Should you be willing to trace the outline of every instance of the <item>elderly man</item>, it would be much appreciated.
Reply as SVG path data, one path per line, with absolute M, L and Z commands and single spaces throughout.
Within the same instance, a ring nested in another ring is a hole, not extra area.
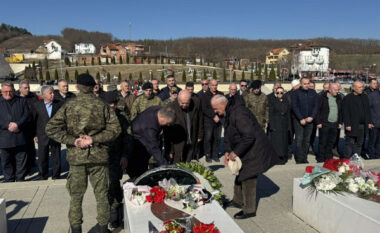
M 370 111 L 368 96 L 363 93 L 364 89 L 364 83 L 359 81 L 355 81 L 352 86 L 353 92 L 347 95 L 343 100 L 343 119 L 345 127 L 345 157 L 349 158 L 356 153 L 360 156 L 362 147 L 364 140 L 364 135 L 368 130 L 373 128 Z
M 209 85 L 209 90 L 202 96 L 201 101 L 205 135 L 204 136 L 204 153 L 206 158 L 206 162 L 211 163 L 213 158 L 213 160 L 219 162 L 218 153 L 218 147 L 221 136 L 221 124 L 219 116 L 212 110 L 211 103 L 211 98 L 217 94 L 222 95 L 224 94 L 217 90 L 218 84 L 217 80 L 211 79 Z
M 273 85 L 272 92 L 273 93 L 268 94 L 267 97 L 268 102 L 268 106 L 272 106 L 277 98 L 276 93 L 277 88 L 281 87 L 281 82 L 276 81 Z
M 146 109 L 152 106 L 162 106 L 163 104 L 161 100 L 158 96 L 153 96 L 152 91 L 153 87 L 151 83 L 147 82 L 142 85 L 143 95 L 140 96 L 136 98 L 136 99 L 132 105 L 131 112 L 131 119 L 132 121 L 135 117 Z
M 58 90 L 55 90 L 54 93 L 54 99 L 57 101 L 62 102 L 64 103 L 73 98 L 75 98 L 75 94 L 71 92 L 68 91 L 68 84 L 66 80 L 59 80 L 58 83 Z
M 318 109 L 318 96 L 315 90 L 309 89 L 310 80 L 307 78 L 301 78 L 301 88 L 293 92 L 291 96 L 291 105 L 295 118 L 293 119 L 293 123 L 295 131 L 296 145 L 296 152 L 295 157 L 296 163 L 308 163 L 307 156 L 310 144 L 310 138 L 312 133 L 313 127 L 313 123 L 316 117 Z
M 241 96 L 237 90 L 237 86 L 236 83 L 231 83 L 229 86 L 229 93 L 224 96 L 230 101 L 234 101 L 240 104 L 241 104 L 245 105 L 243 97 Z
M 159 87 L 159 80 L 153 78 L 151 81 L 153 88 L 153 94 L 154 96 L 158 96 L 160 92 Z
M 30 119 L 29 119 L 24 131 L 26 143 L 26 157 L 27 155 L 26 173 L 28 173 L 35 166 L 36 152 L 34 140 L 35 130 L 36 132 L 35 126 L 34 119 L 32 119 L 31 111 L 30 112 Z M 19 96 L 26 99 L 28 106 L 30 110 L 33 108 L 33 104 L 39 100 L 38 96 L 34 93 L 30 91 L 30 87 L 29 82 L 28 80 L 22 80 L 19 84 L 19 90 L 15 94 Z
M 333 157 L 333 146 L 340 128 L 342 127 L 343 118 L 342 115 L 342 98 L 338 94 L 339 89 L 337 83 L 332 83 L 334 84 L 329 85 L 329 92 L 324 92 L 320 95 L 319 100 L 318 113 L 316 117 L 315 122 L 319 131 L 319 153 L 317 156 L 317 162 L 323 162 Z
M 46 132 L 47 136 L 54 140 L 67 146 L 67 160 L 70 166 L 69 174 L 66 186 L 68 190 L 70 197 L 69 220 L 71 228 L 71 232 L 76 233 L 82 232 L 81 226 L 83 221 L 82 204 L 83 198 L 87 189 L 88 179 L 91 182 L 96 200 L 97 212 L 97 232 L 109 232 L 108 226 L 110 215 L 110 209 L 108 197 L 109 185 L 109 153 L 108 155 L 109 144 L 118 137 L 121 131 L 119 122 L 113 110 L 111 110 L 107 104 L 93 94 L 93 89 L 96 84 L 95 81 L 91 75 L 85 73 L 79 75 L 77 79 L 77 88 L 79 92 L 77 97 L 63 105 L 55 115 L 49 121 L 46 126 Z
M 119 92 L 118 93 L 118 99 L 117 108 L 122 111 L 129 117 L 130 117 L 131 111 L 132 106 L 136 98 L 136 97 L 130 90 L 130 86 L 128 81 L 126 80 L 125 80 L 120 83 L 120 87 L 121 91 Z
M 178 95 L 178 99 L 169 105 L 175 111 L 176 119 L 170 126 L 164 129 L 165 144 L 165 152 L 170 156 L 168 156 L 174 163 L 183 162 L 189 162 L 193 159 L 195 159 L 196 148 L 197 144 L 202 140 L 203 136 L 203 124 L 200 112 L 200 103 L 196 98 L 192 98 L 190 92 L 186 90 L 182 90 Z
M 317 93 L 320 95 L 324 95 L 322 94 L 329 92 L 330 87 L 330 83 L 328 82 L 324 82 L 323 84 L 323 88 L 321 92 Z M 338 88 L 338 86 L 335 87 Z
M 248 109 L 253 113 L 261 126 L 265 129 L 267 128 L 269 119 L 269 108 L 268 104 L 267 97 L 264 93 L 261 92 L 261 88 L 262 82 L 259 80 L 254 80 L 251 85 L 253 92 L 246 95 L 244 97 L 245 104 Z
M 177 87 L 176 85 L 176 81 L 174 76 L 172 75 L 168 75 L 166 79 L 167 81 L 167 86 L 162 89 L 161 90 L 158 96 L 160 97 L 162 101 L 164 101 L 170 97 L 170 91 L 172 87 L 175 87 L 179 90 L 177 91 L 181 91 L 181 88 Z
M 41 93 L 44 99 L 34 103 L 32 110 L 33 118 L 36 123 L 36 136 L 35 141 L 38 142 L 38 159 L 39 175 L 41 180 L 47 180 L 49 175 L 49 152 L 51 153 L 52 163 L 53 170 L 52 179 L 59 179 L 61 170 L 61 145 L 55 141 L 51 139 L 49 139 L 45 132 L 45 127 L 48 122 L 56 113 L 63 103 L 56 100 L 54 100 L 54 88 L 51 86 L 43 86 L 41 89 Z
M 23 181 L 26 173 L 26 144 L 24 136 L 24 132 L 29 116 L 29 108 L 25 99 L 15 95 L 14 85 L 5 81 L 2 85 L 0 101 L 0 152 L 2 168 L 5 182 Z
M 202 88 L 197 94 L 200 99 L 201 99 L 204 94 L 209 90 L 209 81 L 207 80 L 202 80 L 201 82 Z
M 127 173 L 132 179 L 136 178 L 148 170 L 149 162 L 151 166 L 159 166 L 168 164 L 168 161 L 164 157 L 160 146 L 161 138 L 161 134 L 163 127 L 169 125 L 174 122 L 176 118 L 175 111 L 170 107 L 152 106 L 137 116 L 132 122 L 132 133 L 134 141 L 133 146 L 133 153 L 128 158 L 128 162 Z
M 256 192 L 257 176 L 263 173 L 278 162 L 278 157 L 276 153 L 261 127 L 252 113 L 243 105 L 228 103 L 227 98 L 221 95 L 217 95 L 212 98 L 211 103 L 213 109 L 218 116 L 225 118 L 224 124 L 225 132 L 225 148 L 224 163 L 226 166 L 229 160 L 235 160 L 238 156 L 242 162 L 242 166 L 237 177 L 235 178 L 234 193 L 233 200 L 228 205 L 232 205 L 236 207 L 242 208 L 242 210 L 234 215 L 234 219 L 244 219 L 256 216 Z

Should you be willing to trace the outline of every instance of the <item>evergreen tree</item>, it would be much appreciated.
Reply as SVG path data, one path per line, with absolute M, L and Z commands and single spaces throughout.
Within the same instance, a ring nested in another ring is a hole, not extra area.
M 163 58 L 164 57 L 160 56 L 160 64 L 163 64 Z
M 116 64 L 116 57 L 115 56 L 111 58 L 113 59 L 111 60 L 112 62 L 112 64 Z
M 64 59 L 65 65 L 70 67 L 71 65 L 71 63 L 68 57 L 65 57 Z
M 157 62 L 157 57 L 155 57 L 154 60 L 154 64 L 157 64 L 158 60 Z
M 46 75 L 45 80 L 48 81 L 50 80 L 50 73 L 47 69 L 46 71 L 46 73 L 45 77 Z
M 265 80 L 268 80 L 268 69 L 266 64 L 265 63 L 264 68 Z
M 210 64 L 208 60 L 207 62 L 207 66 L 210 66 Z
M 121 73 L 119 71 L 118 76 L 118 82 L 121 83 L 122 79 Z
M 251 80 L 255 79 L 254 78 L 253 74 L 253 70 L 251 70 L 250 79 Z
M 121 54 L 119 57 L 119 64 L 123 64 L 123 60 Z
M 269 76 L 270 81 L 271 80 L 276 80 L 276 74 L 274 69 L 274 65 L 272 64 Z
M 193 60 L 193 65 L 196 65 L 196 57 L 194 57 Z
M 83 65 L 86 66 L 86 61 L 85 59 Z
M 109 61 L 107 56 L 106 59 L 106 65 L 109 65 Z
M 91 65 L 94 66 L 95 64 L 94 57 L 92 57 L 91 60 Z
M 75 77 L 74 75 L 75 81 L 77 81 L 79 75 L 77 70 L 75 70 Z
M 106 80 L 109 85 L 111 81 L 110 73 L 108 72 L 107 72 L 107 79 Z
M 227 81 L 226 70 L 227 69 L 223 69 L 223 81 L 226 82 Z
M 65 80 L 68 82 L 70 79 L 69 74 L 67 69 L 65 72 Z
M 217 73 L 215 68 L 213 71 L 213 79 L 215 79 L 216 81 L 217 77 Z
M 132 73 L 130 73 L 129 76 L 129 80 L 132 81 L 133 77 L 132 78 Z
M 87 68 L 86 73 L 89 74 L 89 70 Z
M 200 58 L 200 63 L 201 67 L 203 64 L 203 60 L 204 59 Z
M 247 65 L 245 65 L 244 68 L 245 71 L 248 71 Z
M 131 63 L 130 62 L 130 58 L 128 53 L 126 59 L 127 64 Z
M 79 66 L 78 60 L 77 59 L 75 63 L 77 67 L 78 66 Z
M 245 78 L 245 71 L 243 69 L 241 79 L 242 80 L 246 79 Z
M 255 69 L 255 73 L 257 77 L 259 73 L 258 68 L 258 63 L 256 63 Z
M 32 63 L 32 67 L 34 71 L 36 69 L 36 65 L 34 60 Z
M 100 75 L 99 70 L 96 75 L 96 80 L 100 81 Z
M 48 60 L 47 57 L 45 57 L 44 62 L 45 69 L 48 70 L 49 68 Z
M 186 74 L 185 70 L 183 70 L 182 75 L 182 82 L 186 83 Z
M 136 56 L 133 56 L 133 63 L 136 64 L 137 64 L 137 60 Z
M 196 82 L 197 74 L 196 70 L 194 68 L 193 77 L 193 82 L 195 83 Z
M 236 69 L 235 62 L 233 64 L 233 68 L 231 69 L 235 70 Z
M 59 80 L 59 77 L 57 69 L 55 69 L 54 78 L 54 80 Z
M 148 64 L 151 64 L 151 60 L 149 56 L 148 59 Z
M 98 65 L 99 65 L 103 64 L 101 63 L 101 59 L 102 58 L 98 57 Z
M 262 78 L 262 67 L 260 62 L 258 65 L 258 79 L 261 80 Z
M 40 67 L 39 72 L 39 80 L 44 80 L 43 74 L 42 71 L 42 67 Z
M 207 80 L 206 70 L 204 70 L 203 73 L 203 80 Z
M 42 69 L 42 63 L 43 62 L 39 61 L 38 65 L 40 69 L 41 71 Z
M 140 64 L 144 64 L 144 58 L 142 56 L 140 59 Z
M 236 72 L 234 70 L 233 75 L 233 82 L 236 82 Z
M 238 70 L 241 70 L 241 65 L 239 61 L 238 66 Z
M 167 64 L 170 64 L 170 60 L 172 59 L 168 58 L 167 59 Z
M 165 79 L 164 72 L 161 72 L 161 80 L 164 84 L 165 83 Z

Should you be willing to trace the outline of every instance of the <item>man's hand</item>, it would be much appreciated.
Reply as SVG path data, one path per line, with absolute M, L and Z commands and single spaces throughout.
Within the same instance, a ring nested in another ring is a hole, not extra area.
M 265 123 L 264 128 L 267 129 L 268 127 L 268 123 Z
M 128 162 L 128 161 L 125 157 L 121 157 L 120 161 L 120 165 L 123 170 L 127 168 Z
M 322 124 L 318 124 L 317 127 L 318 128 L 322 128 Z
M 300 121 L 301 126 L 302 125 L 306 125 L 306 121 L 307 120 L 303 119 L 301 120 Z
M 169 153 L 169 158 L 171 159 L 175 158 L 174 157 L 173 153 Z
M 224 165 L 227 166 L 228 164 L 229 157 L 229 153 L 227 152 L 226 152 L 223 159 Z
M 80 135 L 80 137 L 75 140 L 74 145 L 79 148 L 87 148 L 92 146 L 93 140 L 92 142 L 92 137 L 87 135 Z
M 351 126 L 348 126 L 344 128 L 348 131 L 351 131 Z
M 313 120 L 313 118 L 312 117 L 308 117 L 305 119 L 307 123 L 311 123 Z
M 218 123 L 220 120 L 218 116 L 216 114 L 213 119 L 215 123 Z
M 374 125 L 372 124 L 368 124 L 368 128 L 370 129 L 374 128 Z
M 34 142 L 37 143 L 38 143 L 38 138 L 36 137 L 34 137 Z
M 342 124 L 339 124 L 338 129 L 341 129 L 342 128 Z
M 200 139 L 199 137 L 197 140 L 198 143 L 202 141 L 201 137 Z
M 15 133 L 19 132 L 18 125 L 14 122 L 10 122 L 8 128 L 9 131 Z
M 239 157 L 232 151 L 229 155 L 229 159 L 233 161 L 237 158 L 235 157 Z

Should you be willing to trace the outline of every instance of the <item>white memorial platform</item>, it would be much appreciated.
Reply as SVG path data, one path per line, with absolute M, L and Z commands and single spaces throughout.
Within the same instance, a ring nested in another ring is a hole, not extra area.
M 6 203 L 5 199 L 1 198 L 0 199 L 0 232 L 3 233 L 7 233 L 7 226 L 6 209 Z
M 203 205 L 196 209 L 191 211 L 180 208 L 182 204 L 178 202 L 177 204 L 170 200 L 165 202 L 170 206 L 194 216 L 196 218 L 206 224 L 214 223 L 217 228 L 222 232 L 245 233 L 224 210 L 219 204 L 218 202 L 214 200 L 210 203 Z M 124 228 L 125 232 L 130 233 L 149 233 L 149 221 L 153 224 L 158 231 L 163 230 L 163 222 L 152 213 L 151 208 L 151 203 L 145 203 L 139 207 L 128 200 L 124 194 Z
M 321 192 L 315 193 L 310 193 L 308 189 L 300 187 L 300 178 L 295 178 L 293 182 L 293 213 L 307 223 L 320 232 L 325 233 L 355 233 L 359 232 L 372 233 L 380 233 L 380 204 L 375 202 L 363 199 L 351 194 L 347 193 L 335 195 L 336 194 L 325 194 Z

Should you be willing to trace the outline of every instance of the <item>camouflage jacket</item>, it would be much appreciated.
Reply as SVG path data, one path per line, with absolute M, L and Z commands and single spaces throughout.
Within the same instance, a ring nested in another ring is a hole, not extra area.
M 136 97 L 133 93 L 130 92 L 129 94 L 124 97 L 122 96 L 121 92 L 118 92 L 118 99 L 117 108 L 122 111 L 126 113 L 129 118 L 130 116 L 130 114 L 133 103 L 135 101 Z
M 81 93 L 75 98 L 68 102 L 59 109 L 57 113 L 53 116 L 47 124 L 45 129 L 47 136 L 54 140 L 67 146 L 67 160 L 70 165 L 80 165 L 93 163 L 100 164 L 108 163 L 109 159 L 108 152 L 109 144 L 118 137 L 121 131 L 119 122 L 114 111 L 111 110 L 107 104 L 93 94 L 85 94 Z M 92 137 L 93 143 L 92 147 L 84 149 L 78 148 L 74 146 L 75 140 L 81 136 L 79 135 L 88 135 Z
M 152 106 L 162 106 L 163 104 L 161 99 L 157 96 L 152 96 L 149 98 L 148 98 L 143 95 L 142 95 L 138 97 L 137 97 L 132 106 L 131 113 L 131 121 L 139 114 L 145 110 L 146 109 Z
M 255 93 L 250 93 L 243 96 L 245 103 L 246 107 L 254 114 L 257 119 L 258 123 L 263 127 L 265 126 L 265 123 L 268 123 L 269 117 L 269 108 L 268 104 L 267 97 L 265 94 L 261 93 L 258 95 L 253 94 Z

